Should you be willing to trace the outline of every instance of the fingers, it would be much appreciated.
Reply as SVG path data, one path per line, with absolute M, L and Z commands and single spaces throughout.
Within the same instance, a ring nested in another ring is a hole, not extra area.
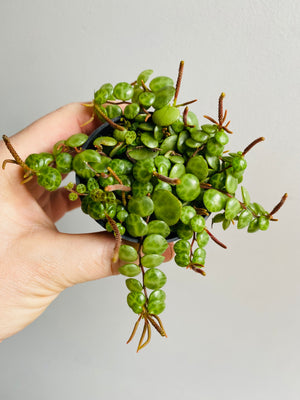
M 74 209 L 80 207 L 81 203 L 80 199 L 73 201 L 69 200 L 68 194 L 67 190 L 63 187 L 62 187 L 57 190 L 53 192 L 49 193 L 45 193 L 45 197 L 38 200 L 40 205 L 48 216 L 53 222 L 57 221 L 65 215 L 65 213 Z
M 67 234 L 46 230 L 39 233 L 35 243 L 35 252 L 28 250 L 26 254 L 31 254 L 31 265 L 34 265 L 35 270 L 34 275 L 38 276 L 40 280 L 54 290 L 59 291 L 76 284 L 107 277 L 118 273 L 118 265 L 112 266 L 111 261 L 115 245 L 115 241 L 113 235 L 106 232 L 93 233 L 87 234 Z M 32 246 L 29 242 L 29 247 Z M 31 236 L 31 243 L 33 238 Z
M 86 107 L 79 103 L 72 103 L 62 107 L 39 119 L 12 137 L 11 142 L 23 160 L 28 154 L 46 151 L 51 151 L 54 144 L 60 140 L 66 139 L 73 134 L 81 132 L 90 133 L 99 125 L 99 121 L 96 119 L 86 126 L 81 128 L 81 125 L 92 117 L 93 108 Z
M 37 265 L 37 273 L 47 282 L 56 286 L 57 290 L 62 290 L 73 285 L 118 274 L 118 269 L 122 262 L 112 264 L 111 260 L 113 256 L 115 245 L 115 239 L 113 234 L 105 232 L 82 234 L 67 234 L 45 230 L 45 232 L 40 232 L 36 244 L 36 252 L 27 251 L 28 254 L 32 254 L 35 260 L 33 263 Z M 165 252 L 166 261 L 169 261 L 172 253 L 172 245 Z

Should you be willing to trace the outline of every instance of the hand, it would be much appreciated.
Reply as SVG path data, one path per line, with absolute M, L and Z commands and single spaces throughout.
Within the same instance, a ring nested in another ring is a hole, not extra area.
M 118 264 L 111 264 L 115 242 L 113 235 L 106 232 L 86 234 L 66 234 L 58 232 L 54 223 L 68 211 L 79 206 L 80 201 L 73 202 L 69 201 L 66 190 L 62 188 L 54 192 L 48 192 L 38 185 L 35 178 L 21 186 L 23 171 L 19 166 L 7 164 L 5 170 L 0 171 L 0 218 L 1 222 L 0 263 L 0 342 L 21 330 L 38 317 L 62 290 L 75 284 L 106 277 L 118 273 Z M 23 161 L 29 154 L 52 150 L 53 145 L 58 141 L 78 132 L 91 133 L 99 123 L 95 120 L 84 128 L 80 126 L 91 117 L 91 109 L 84 107 L 78 102 L 63 107 L 42 118 L 12 137 L 11 142 Z M 0 141 L 0 163 L 5 159 L 12 158 L 3 141 Z M 165 255 L 166 261 L 171 259 L 171 246 Z

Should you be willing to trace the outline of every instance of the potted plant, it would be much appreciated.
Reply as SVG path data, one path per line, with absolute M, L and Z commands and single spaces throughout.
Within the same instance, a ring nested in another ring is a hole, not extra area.
M 19 165 L 24 169 L 24 184 L 35 176 L 40 185 L 51 192 L 61 186 L 62 176 L 72 171 L 76 171 L 76 183 L 69 183 L 65 188 L 71 202 L 81 197 L 81 210 L 114 234 L 116 242 L 112 263 L 120 259 L 123 263 L 119 270 L 125 277 L 128 290 L 127 303 L 138 318 L 128 342 L 133 338 L 141 320 L 145 321 L 138 345 L 138 351 L 150 342 L 152 326 L 163 336 L 167 336 L 159 315 L 165 310 L 166 293 L 162 289 L 167 279 L 165 273 L 159 267 L 164 261 L 164 253 L 170 241 L 174 241 L 175 261 L 178 266 L 205 275 L 206 244 L 211 240 L 226 248 L 206 226 L 206 219 L 210 216 L 212 223 L 221 223 L 225 231 L 235 220 L 238 229 L 247 228 L 249 233 L 268 229 L 270 221 L 278 221 L 273 217 L 286 200 L 287 193 L 269 213 L 258 203 L 252 202 L 246 188 L 241 185 L 241 198 L 237 197 L 237 190 L 242 182 L 247 165 L 246 155 L 253 147 L 265 139 L 260 137 L 240 151 L 228 154 L 225 148 L 232 133 L 226 120 L 228 111 L 223 109 L 224 93 L 218 99 L 218 119 L 205 116 L 209 122 L 200 126 L 197 116 L 187 108 L 194 100 L 178 104 L 178 99 L 184 64 L 181 60 L 176 84 L 169 76 L 158 76 L 151 80 L 152 70 L 144 70 L 133 83 L 121 82 L 114 85 L 105 82 L 95 93 L 93 101 L 82 106 L 93 108 L 93 117 L 84 124 L 89 124 L 95 115 L 104 123 L 89 137 L 81 132 L 55 144 L 52 153 L 31 154 L 23 162 L 7 137 L 3 138 L 14 160 L 4 160 L 3 167 L 10 161 Z M 127 239 L 126 245 L 121 239 Z

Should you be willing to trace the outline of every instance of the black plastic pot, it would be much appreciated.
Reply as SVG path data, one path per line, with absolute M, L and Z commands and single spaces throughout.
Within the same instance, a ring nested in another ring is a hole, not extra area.
M 84 148 L 82 149 L 94 149 L 93 143 L 96 138 L 100 136 L 112 136 L 113 134 L 114 128 L 113 128 L 107 123 L 105 123 L 100 126 L 94 131 L 92 133 L 89 137 L 88 139 L 82 147 Z M 139 238 L 133 237 L 127 234 L 126 234 L 121 237 L 124 239 L 131 242 L 135 242 L 135 243 L 139 242 Z M 179 239 L 176 235 L 176 234 L 171 232 L 171 233 L 167 239 L 168 242 L 172 242 L 177 240 Z M 76 184 L 82 183 L 86 184 L 86 180 L 81 177 L 77 175 L 76 176 Z M 105 229 L 106 221 L 102 220 L 95 220 L 97 223 Z M 112 120 L 117 123 L 120 119 L 120 117 L 116 118 Z

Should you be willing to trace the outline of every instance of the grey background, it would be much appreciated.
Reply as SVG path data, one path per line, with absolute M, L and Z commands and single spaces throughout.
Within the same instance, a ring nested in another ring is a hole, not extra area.
M 180 99 L 187 100 L 195 97 L 200 100 L 190 108 L 200 116 L 204 114 L 216 115 L 216 103 L 221 90 L 226 93 L 226 104 L 235 134 L 231 139 L 230 150 L 240 150 L 258 136 L 265 136 L 267 140 L 250 153 L 248 159 L 249 166 L 244 182 L 254 199 L 270 210 L 285 191 L 289 193 L 288 201 L 269 231 L 251 235 L 232 228 L 224 232 L 217 226 L 213 232 L 230 247 L 226 251 L 213 244 L 209 245 L 205 278 L 179 268 L 171 261 L 163 267 L 167 274 L 167 308 L 162 316 L 170 338 L 164 340 L 154 333 L 151 345 L 139 354 L 135 353 L 137 343 L 125 344 L 136 318 L 126 305 L 126 290 L 123 277 L 115 277 L 80 285 L 67 290 L 32 325 L 0 344 L 0 398 L 4 400 L 119 399 L 157 398 L 218 400 L 299 399 L 300 392 L 299 251 L 299 121 L 299 74 L 300 10 L 298 1 L 260 0 L 210 0 L 95 1 L 91 0 L 28 1 L 0 0 L 0 50 L 0 119 L 2 133 L 12 134 L 39 117 L 68 102 L 91 100 L 94 90 L 104 82 L 133 81 L 141 70 L 152 67 L 157 75 L 166 74 L 176 78 L 179 61 L 185 59 L 185 71 Z M 91 220 L 76 211 L 64 217 L 57 227 L 64 232 L 89 232 L 99 229 Z

